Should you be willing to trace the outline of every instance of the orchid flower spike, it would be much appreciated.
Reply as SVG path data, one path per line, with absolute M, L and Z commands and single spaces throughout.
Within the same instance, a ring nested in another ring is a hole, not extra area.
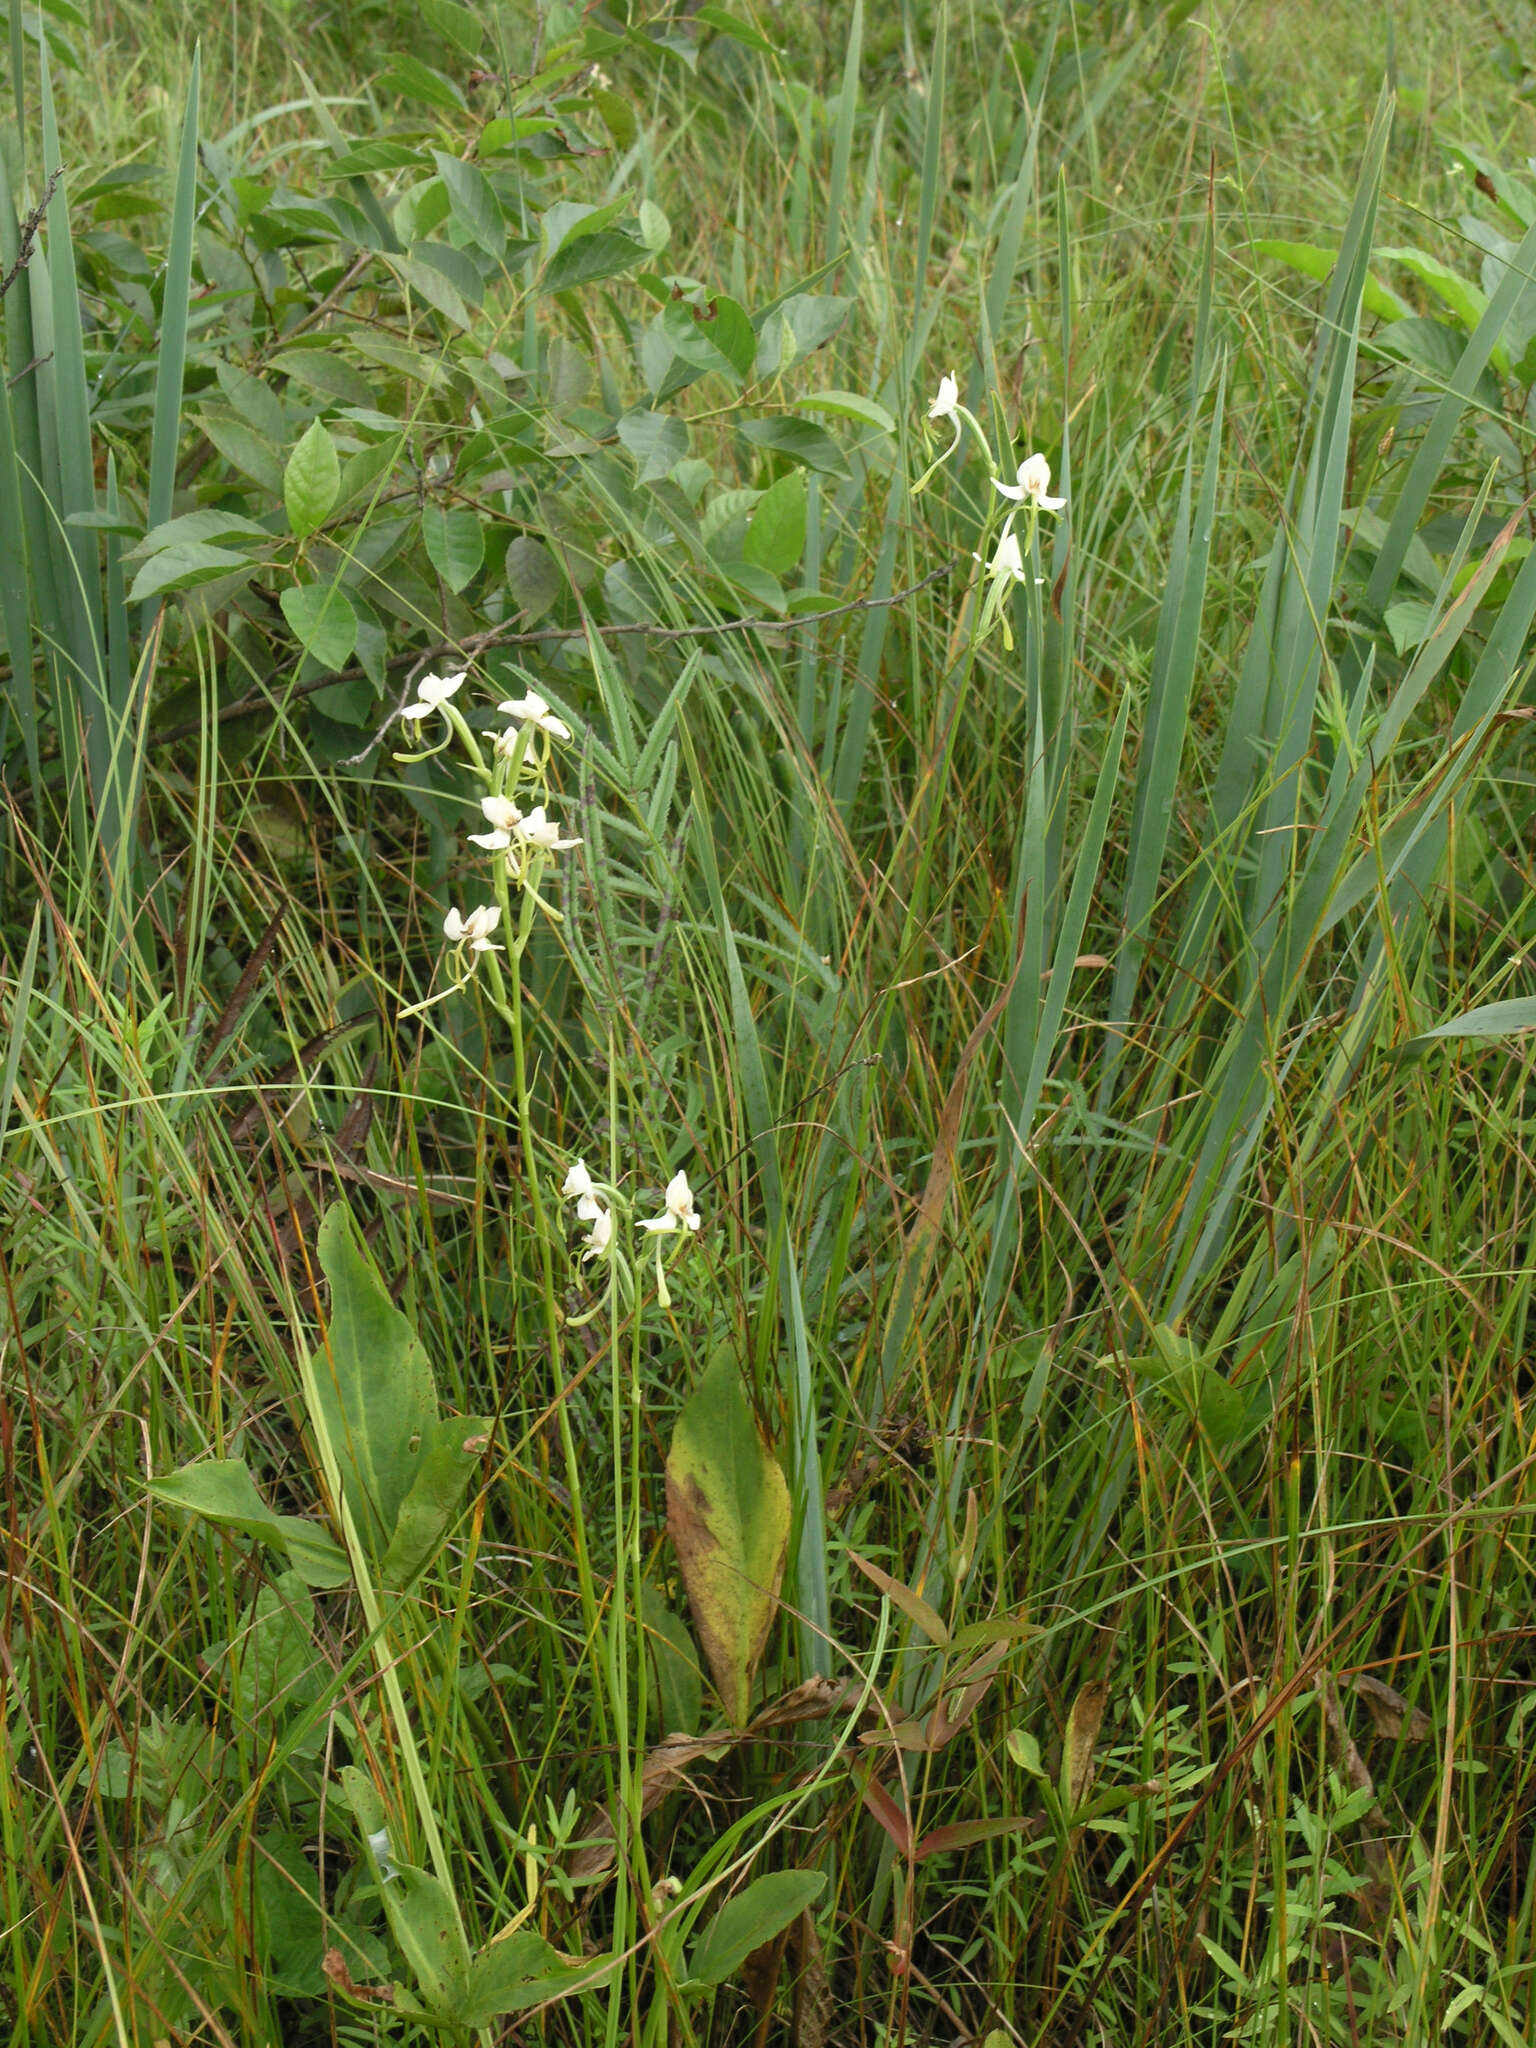
M 1051 469 L 1047 458 L 1038 452 L 1032 454 L 1018 466 L 1016 485 L 1007 485 L 994 477 L 994 486 L 1002 496 L 1020 504 L 1029 500 L 1037 510 L 1055 512 L 1063 508 L 1067 502 L 1065 496 L 1050 496 Z
M 685 1171 L 680 1170 L 669 1182 L 665 1192 L 663 1212 L 658 1218 L 640 1220 L 641 1229 L 655 1233 L 670 1233 L 682 1230 L 697 1232 L 701 1226 L 701 1220 Z
M 441 708 L 442 704 L 459 690 L 466 679 L 466 672 L 441 677 L 429 674 L 422 677 L 417 687 L 417 700 L 403 708 L 399 714 L 402 721 L 418 725 Z
M 505 850 L 511 845 L 512 835 L 523 823 L 523 815 L 517 806 L 504 797 L 487 796 L 480 799 L 481 809 L 492 829 L 489 833 L 468 835 L 472 843 L 490 852 Z
M 520 725 L 532 725 L 556 739 L 569 741 L 573 734 L 567 723 L 552 711 L 547 701 L 538 692 L 530 690 L 524 697 L 502 701 L 497 707 L 501 713 L 518 721 Z
M 456 907 L 449 910 L 442 927 L 446 937 L 457 946 L 467 946 L 474 956 L 504 949 L 492 943 L 489 935 L 499 924 L 501 913 L 499 906 L 485 904 L 462 916 Z

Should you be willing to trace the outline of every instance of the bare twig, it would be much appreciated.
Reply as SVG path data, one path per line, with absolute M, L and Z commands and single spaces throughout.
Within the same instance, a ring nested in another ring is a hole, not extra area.
M 782 632 L 806 629 L 848 615 L 898 605 L 950 574 L 955 562 L 946 562 L 912 585 L 883 598 L 862 598 L 821 611 L 791 618 L 751 617 L 689 627 L 662 627 L 642 622 L 591 626 L 591 632 L 605 639 L 642 634 L 659 641 L 679 641 L 747 631 Z M 531 645 L 586 637 L 586 627 L 551 628 L 519 632 L 498 627 L 459 641 L 443 641 L 390 658 L 384 666 L 389 673 L 415 670 L 445 656 L 469 662 L 493 648 Z M 270 686 L 280 682 L 285 671 L 274 671 L 267 690 L 249 694 L 218 709 L 214 723 L 221 724 L 272 709 Z M 292 687 L 286 699 L 305 697 L 367 673 L 358 663 Z M 162 746 L 199 733 L 204 721 L 195 718 L 150 735 L 150 745 Z M 397 706 L 361 751 L 338 765 L 359 765 L 382 740 L 398 715 Z
M 44 222 L 48 206 L 63 173 L 60 165 L 50 174 L 42 196 L 35 206 L 27 212 L 20 224 L 17 254 L 13 263 L 0 280 L 0 299 L 3 299 L 31 259 L 37 235 Z

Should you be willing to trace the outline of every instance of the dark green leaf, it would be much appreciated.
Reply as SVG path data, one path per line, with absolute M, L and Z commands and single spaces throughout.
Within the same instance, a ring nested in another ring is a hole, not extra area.
M 841 476 L 847 474 L 846 462 L 836 441 L 824 429 L 799 419 L 781 417 L 746 421 L 737 429 L 752 446 L 767 450 L 822 473 Z
M 333 584 L 292 586 L 282 592 L 280 600 L 282 612 L 302 649 L 322 669 L 340 668 L 350 659 L 356 640 L 356 616 L 345 593 Z
M 317 419 L 310 424 L 293 449 L 284 472 L 284 500 L 291 530 L 301 542 L 318 530 L 336 502 L 340 487 L 340 465 L 335 443 L 323 423 Z
M 689 1968 L 690 1980 L 701 1985 L 718 1985 L 734 1975 L 751 1955 L 787 1927 L 818 1898 L 825 1885 L 825 1873 L 798 1870 L 771 1873 L 753 1881 L 722 1908 L 694 1949 Z
M 429 560 L 448 588 L 456 594 L 465 588 L 482 566 L 484 555 L 484 529 L 475 513 L 464 509 L 445 509 L 433 504 L 422 508 L 421 521 L 422 537 Z

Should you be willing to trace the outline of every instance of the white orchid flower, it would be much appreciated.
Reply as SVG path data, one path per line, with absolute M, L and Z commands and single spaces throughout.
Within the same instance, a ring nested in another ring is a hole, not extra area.
M 701 1226 L 701 1220 L 685 1171 L 679 1171 L 668 1184 L 665 1193 L 663 1214 L 657 1218 L 640 1220 L 640 1228 L 655 1233 L 670 1233 L 682 1230 L 697 1232 Z
M 558 822 L 548 817 L 544 806 L 539 805 L 521 818 L 515 829 L 518 837 L 531 847 L 550 852 L 565 850 L 580 845 L 583 841 L 578 837 L 561 837 Z
M 455 694 L 466 680 L 466 671 L 443 677 L 429 674 L 422 677 L 417 687 L 417 701 L 404 707 L 399 714 L 402 720 L 418 725 L 439 710 L 444 702 Z
M 499 924 L 501 913 L 499 906 L 485 905 L 472 910 L 465 917 L 455 908 L 450 909 L 444 921 L 444 934 L 455 945 L 468 947 L 474 955 L 504 949 L 493 944 L 489 936 Z
M 524 697 L 502 701 L 496 708 L 503 714 L 517 720 L 523 725 L 532 724 L 556 739 L 569 741 L 573 734 L 566 722 L 553 712 L 547 701 L 538 692 L 530 690 Z
M 951 374 L 944 374 L 940 380 L 938 393 L 928 411 L 928 419 L 939 420 L 954 417 L 958 409 L 959 394 L 957 379 Z
M 594 1212 L 590 1219 L 591 1225 L 581 1256 L 582 1263 L 602 1259 L 611 1249 L 614 1227 L 612 1212 L 594 1204 Z
M 392 1850 L 389 1833 L 386 1827 L 370 1834 L 367 1839 L 369 1848 L 379 1867 L 381 1883 L 387 1883 L 398 1874 L 391 1860 Z
M 1011 530 L 1005 530 L 999 539 L 987 572 L 996 586 L 1006 580 L 1020 583 L 1026 582 L 1028 577 L 1024 566 L 1020 541 Z
M 561 1189 L 562 1197 L 576 1202 L 578 1220 L 592 1222 L 605 1213 L 597 1197 L 596 1188 L 583 1160 L 576 1160 L 568 1171 Z
M 512 835 L 523 821 L 523 815 L 514 803 L 501 796 L 487 796 L 480 799 L 481 811 L 493 829 L 488 833 L 467 835 L 472 843 L 491 852 L 507 849 L 511 844 Z
M 1007 485 L 994 477 L 994 487 L 1005 497 L 1016 503 L 1031 502 L 1037 510 L 1055 512 L 1063 508 L 1067 501 L 1065 496 L 1050 496 L 1051 469 L 1047 458 L 1039 452 L 1031 454 L 1018 468 L 1016 485 Z

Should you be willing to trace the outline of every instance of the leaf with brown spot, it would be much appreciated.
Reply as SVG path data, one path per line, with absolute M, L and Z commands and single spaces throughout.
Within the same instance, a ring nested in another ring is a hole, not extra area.
M 791 1515 L 788 1489 L 780 1467 L 765 1446 L 744 1395 L 735 1363 L 725 1356 L 707 1371 L 678 1418 L 666 1464 L 667 1519 L 698 1635 L 728 1716 L 738 1728 L 748 1721 L 752 1679 L 775 1614 L 788 1545 Z

